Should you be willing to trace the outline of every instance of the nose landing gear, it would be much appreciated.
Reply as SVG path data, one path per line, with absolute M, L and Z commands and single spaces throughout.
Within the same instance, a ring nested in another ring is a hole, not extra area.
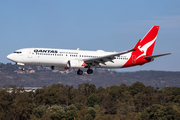
M 25 71 L 25 69 L 23 65 L 21 69 L 23 71 Z

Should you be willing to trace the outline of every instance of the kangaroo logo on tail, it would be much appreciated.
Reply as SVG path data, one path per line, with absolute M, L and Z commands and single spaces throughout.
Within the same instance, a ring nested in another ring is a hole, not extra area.
M 159 26 L 153 26 L 151 29 L 140 42 L 138 48 L 138 50 L 136 51 L 134 51 L 134 53 L 137 57 L 136 60 L 137 60 L 143 56 L 151 56 L 153 52 L 154 47 L 156 40 L 159 28 Z
M 155 43 L 157 37 L 154 38 L 154 39 L 143 46 L 138 46 L 138 49 L 142 52 L 144 52 L 135 59 L 138 59 L 143 56 L 147 55 L 147 49 L 154 43 Z

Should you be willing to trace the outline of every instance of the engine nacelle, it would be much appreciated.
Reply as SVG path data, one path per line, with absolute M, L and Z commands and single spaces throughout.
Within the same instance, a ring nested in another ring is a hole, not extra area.
M 54 66 L 51 66 L 52 71 L 53 70 L 57 70 L 64 71 L 68 69 L 67 67 Z
M 67 67 L 70 68 L 78 68 L 76 69 L 80 68 L 84 68 L 85 66 L 85 62 L 81 60 L 69 60 L 67 63 Z

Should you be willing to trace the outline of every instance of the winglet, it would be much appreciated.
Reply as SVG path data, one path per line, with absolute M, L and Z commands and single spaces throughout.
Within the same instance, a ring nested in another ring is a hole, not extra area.
M 133 51 L 137 50 L 139 45 L 140 45 L 141 39 L 137 42 L 137 43 L 132 50 Z

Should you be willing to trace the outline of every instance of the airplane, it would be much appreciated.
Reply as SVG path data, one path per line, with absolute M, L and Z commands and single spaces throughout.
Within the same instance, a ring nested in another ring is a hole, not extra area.
M 92 74 L 93 72 L 92 68 L 101 68 L 114 69 L 130 67 L 141 65 L 148 63 L 154 60 L 154 58 L 155 58 L 171 54 L 171 53 L 162 54 L 156 55 L 152 55 L 157 36 L 159 30 L 159 26 L 153 26 L 143 39 L 140 39 L 134 47 L 135 48 L 126 51 L 120 52 L 106 52 L 102 50 L 92 51 L 79 50 L 79 47 L 77 50 L 61 49 L 39 48 L 28 48 L 16 50 L 16 51 L 12 53 L 7 56 L 8 59 L 14 62 L 18 65 L 22 65 L 22 70 L 25 70 L 24 65 L 40 65 L 51 66 L 52 70 L 61 70 L 74 69 L 78 69 L 77 72 L 78 76 L 83 74 L 82 68 L 87 68 L 87 74 Z

